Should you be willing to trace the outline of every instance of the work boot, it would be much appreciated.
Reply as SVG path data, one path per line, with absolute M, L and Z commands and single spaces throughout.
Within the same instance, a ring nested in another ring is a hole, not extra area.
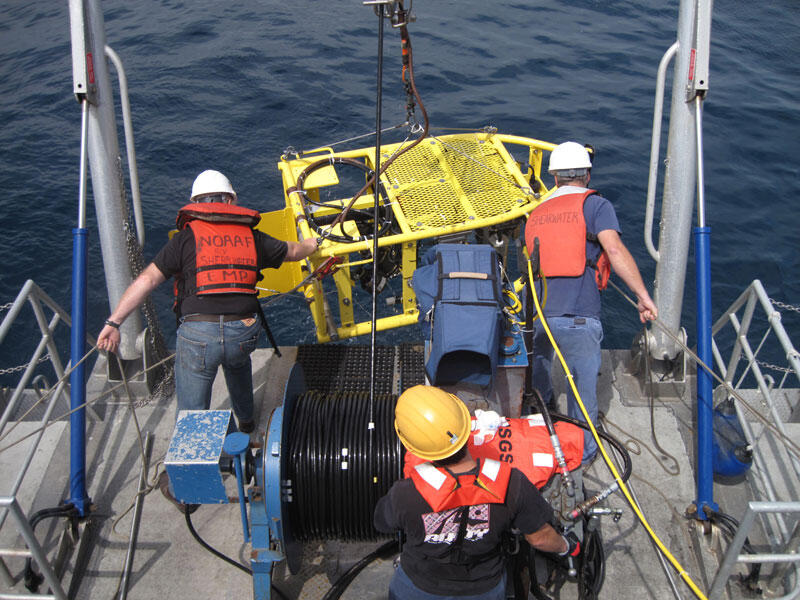
M 179 511 L 185 514 L 192 514 L 199 508 L 200 504 L 186 504 L 179 501 L 174 497 L 169 487 L 169 480 L 167 472 L 163 471 L 159 476 L 157 486 L 165 498 L 178 508 Z

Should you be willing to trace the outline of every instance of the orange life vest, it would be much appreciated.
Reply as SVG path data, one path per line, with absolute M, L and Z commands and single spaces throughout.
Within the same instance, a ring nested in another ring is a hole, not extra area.
M 196 250 L 196 288 L 194 293 L 199 296 L 207 294 L 232 293 L 257 294 L 255 287 L 259 277 L 254 236 L 252 229 L 260 220 L 260 215 L 257 211 L 224 203 L 193 203 L 183 207 L 178 213 L 176 224 L 179 230 L 189 226 L 194 235 Z
M 508 464 L 492 459 L 481 459 L 479 463 L 479 474 L 462 474 L 455 476 L 446 469 L 437 467 L 430 462 L 421 462 L 411 469 L 410 475 L 415 487 L 435 512 L 465 506 L 490 503 L 498 504 L 504 502 L 512 468 Z
M 595 278 L 599 290 L 603 290 L 607 285 L 611 269 L 607 254 L 603 251 L 597 261 L 588 260 L 586 254 L 586 240 L 597 243 L 596 235 L 587 233 L 583 207 L 586 198 L 597 191 L 589 189 L 582 192 L 569 193 L 553 197 L 537 206 L 531 213 L 526 224 L 525 233 L 526 246 L 529 252 L 533 251 L 535 238 L 539 237 L 539 261 L 541 273 L 546 277 L 577 277 L 583 275 L 587 266 L 596 270 Z
M 475 444 L 477 432 L 473 432 L 468 441 L 470 454 L 477 459 L 493 459 L 517 468 L 524 473 L 531 483 L 541 489 L 559 469 L 557 464 L 547 428 L 541 415 L 535 414 L 527 417 L 507 419 L 508 425 L 499 427 L 493 438 L 478 445 Z M 556 422 L 554 425 L 569 469 L 574 470 L 580 466 L 583 453 L 584 437 L 582 428 L 564 422 Z M 424 462 L 421 458 L 406 451 L 404 466 L 404 475 L 412 478 L 416 466 Z

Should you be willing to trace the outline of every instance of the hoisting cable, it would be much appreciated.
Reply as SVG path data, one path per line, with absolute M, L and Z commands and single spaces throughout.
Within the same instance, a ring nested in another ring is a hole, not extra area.
M 792 440 L 779 430 L 755 409 L 749 405 L 733 386 L 715 373 L 713 369 L 700 359 L 700 357 L 680 339 L 667 328 L 660 319 L 656 318 L 653 322 L 673 341 L 679 346 L 700 366 L 704 369 L 720 384 L 725 388 L 728 393 L 757 420 L 783 443 L 787 448 L 792 450 L 796 457 L 800 458 L 800 447 Z M 609 278 L 609 283 L 615 289 L 631 304 L 636 308 L 637 304 L 626 293 Z
M 683 567 L 666 547 L 654 531 L 637 504 L 608 454 L 581 398 L 576 386 L 571 372 L 562 354 L 546 321 L 542 318 L 542 326 L 556 353 L 563 368 L 573 394 L 603 457 L 615 480 L 635 514 L 653 540 L 660 551 L 671 564 L 697 597 L 702 600 L 708 600 Z M 528 269 L 529 285 L 534 285 L 534 277 L 531 262 L 528 260 Z M 533 293 L 533 298 L 540 316 L 543 314 L 537 295 Z
M 398 157 L 412 149 L 427 137 L 429 128 L 429 119 L 423 103 L 415 84 L 413 68 L 413 53 L 407 26 L 408 22 L 407 18 L 408 14 L 405 10 L 401 0 L 398 4 L 398 25 L 401 35 L 401 41 L 403 68 L 403 74 L 408 73 L 408 85 L 423 117 L 423 126 L 420 136 L 411 143 L 384 161 L 380 169 L 376 169 L 366 183 L 352 198 L 330 225 L 327 232 L 321 236 L 326 239 L 330 232 L 338 225 L 343 223 L 347 214 L 358 199 L 371 187 L 377 188 L 380 183 L 380 177 L 386 170 Z M 305 168 L 298 178 L 303 177 L 306 172 L 313 170 L 329 163 L 330 158 L 324 158 L 311 164 Z M 373 217 L 377 220 L 377 214 Z
M 375 429 L 374 412 L 375 390 L 376 354 L 376 336 L 378 281 L 378 221 L 380 193 L 379 179 L 378 184 L 373 189 L 373 240 L 372 257 L 370 352 L 369 416 L 367 425 L 368 433 L 368 455 L 370 459 L 370 472 L 373 485 L 377 484 L 377 477 L 375 472 L 374 449 L 374 437 Z M 384 29 L 384 4 L 376 6 L 378 21 L 377 80 L 376 103 L 375 168 L 376 173 L 380 172 L 381 127 L 382 113 L 382 84 Z

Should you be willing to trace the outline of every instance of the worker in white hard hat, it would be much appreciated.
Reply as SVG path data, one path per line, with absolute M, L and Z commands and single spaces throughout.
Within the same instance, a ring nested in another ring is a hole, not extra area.
M 612 268 L 636 296 L 641 323 L 657 318 L 657 309 L 646 287 L 633 257 L 620 238 L 620 226 L 614 209 L 610 202 L 588 187 L 591 176 L 592 161 L 587 148 L 575 142 L 569 141 L 558 145 L 551 152 L 548 171 L 555 178 L 556 190 L 530 214 L 525 231 L 525 242 L 529 253 L 534 253 L 537 238 L 540 272 L 547 280 L 547 301 L 544 307 L 544 313 L 555 340 L 566 360 L 581 398 L 592 420 L 596 422 L 598 414 L 596 384 L 601 362 L 600 345 L 604 333 L 600 321 L 601 305 L 600 291 L 604 289 Z M 539 319 L 536 324 L 534 336 L 533 376 L 535 385 L 546 402 L 554 405 L 551 371 L 554 350 Z M 587 463 L 592 460 L 598 449 L 591 433 L 586 431 L 583 461 Z M 572 417 L 583 421 L 583 416 L 570 389 L 568 403 L 568 414 Z
M 428 600 L 464 597 L 474 600 L 504 600 L 506 596 L 505 564 L 501 548 L 501 537 L 513 529 L 519 531 L 531 546 L 543 552 L 575 557 L 580 553 L 580 542 L 573 531 L 563 536 L 552 527 L 553 511 L 541 494 L 521 471 L 500 460 L 474 459 L 467 448 L 471 429 L 471 417 L 464 403 L 456 396 L 436 387 L 416 385 L 402 393 L 395 408 L 395 429 L 400 440 L 407 450 L 424 461 L 413 468 L 410 477 L 395 482 L 387 494 L 378 501 L 374 514 L 374 524 L 377 530 L 386 533 L 402 530 L 406 536 L 399 564 L 390 583 L 389 600 Z
M 278 240 L 254 228 L 260 220 L 260 212 L 237 205 L 237 195 L 227 177 L 215 169 L 199 173 L 193 184 L 189 203 L 178 210 L 177 232 L 123 294 L 98 336 L 98 348 L 113 352 L 118 348 L 120 340 L 119 326 L 158 285 L 171 277 L 175 278 L 175 311 L 179 323 L 176 344 L 175 377 L 178 410 L 204 410 L 209 408 L 212 386 L 218 367 L 222 366 L 233 409 L 241 431 L 248 433 L 254 429 L 254 410 L 250 353 L 255 350 L 262 326 L 273 343 L 257 298 L 256 284 L 263 268 L 277 268 L 285 261 L 300 261 L 317 250 L 318 238 L 310 238 L 299 242 Z

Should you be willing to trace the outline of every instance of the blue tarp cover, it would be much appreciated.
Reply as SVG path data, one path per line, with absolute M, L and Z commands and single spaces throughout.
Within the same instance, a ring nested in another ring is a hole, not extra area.
M 430 349 L 425 368 L 429 379 L 435 385 L 450 385 L 462 382 L 491 387 L 496 370 L 502 326 L 502 288 L 497 254 L 490 245 L 438 244 L 430 249 L 422 258 L 412 278 L 412 284 L 419 304 L 421 325 Z

